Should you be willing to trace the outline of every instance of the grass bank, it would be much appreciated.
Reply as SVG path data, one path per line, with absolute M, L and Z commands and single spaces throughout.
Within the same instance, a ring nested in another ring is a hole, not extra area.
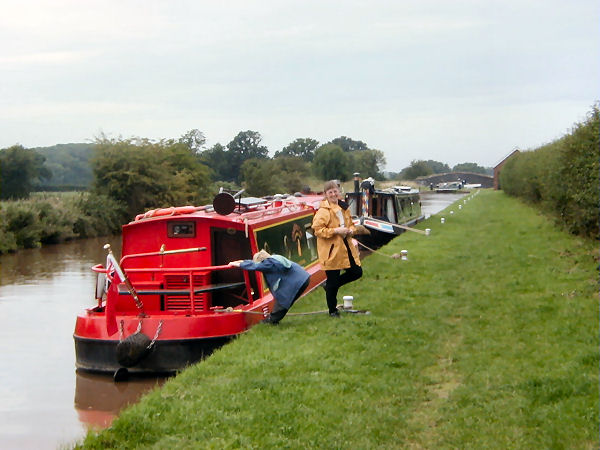
M 259 325 L 197 366 L 191 367 L 122 413 L 109 429 L 86 436 L 83 448 L 598 448 L 598 351 L 597 250 L 594 243 L 560 232 L 545 216 L 500 192 L 482 191 L 459 209 L 457 204 L 420 225 L 432 229 L 430 237 L 408 232 L 381 250 L 388 255 L 408 248 L 408 262 L 375 254 L 364 260 L 365 277 L 340 292 L 355 295 L 355 306 L 371 310 L 371 315 L 345 315 L 339 320 L 320 315 L 288 317 L 277 327 Z M 325 302 L 321 288 L 295 305 L 293 312 L 323 309 Z

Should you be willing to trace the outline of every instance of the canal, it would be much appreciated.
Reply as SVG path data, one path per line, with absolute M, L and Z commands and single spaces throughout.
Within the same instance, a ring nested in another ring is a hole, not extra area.
M 0 448 L 39 449 L 53 449 L 72 446 L 91 427 L 107 427 L 123 407 L 136 401 L 145 392 L 163 383 L 165 379 L 145 378 L 115 384 L 110 377 L 76 373 L 73 334 L 76 315 L 85 308 L 94 306 L 95 276 L 89 268 L 106 260 L 105 243 L 110 243 L 115 253 L 120 256 L 120 237 L 83 240 L 0 256 L 0 408 Z M 424 193 L 422 200 L 424 215 L 435 214 L 460 198 L 462 194 L 440 194 Z

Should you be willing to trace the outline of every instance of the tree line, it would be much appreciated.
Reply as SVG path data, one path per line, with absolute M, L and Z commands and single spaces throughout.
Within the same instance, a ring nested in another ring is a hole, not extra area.
M 260 196 L 277 193 L 292 193 L 306 189 L 307 179 L 318 180 L 336 179 L 347 181 L 356 170 L 363 176 L 384 179 L 383 169 L 386 162 L 382 151 L 369 147 L 365 142 L 342 136 L 323 144 L 312 138 L 298 138 L 270 157 L 259 132 L 241 130 L 226 146 L 218 143 L 207 149 L 205 135 L 195 128 L 176 139 L 113 138 L 101 134 L 91 144 L 66 144 L 44 149 L 28 149 L 18 145 L 0 150 L 0 200 L 10 200 L 0 203 L 0 253 L 72 239 L 119 233 L 121 225 L 140 213 L 152 208 L 191 204 L 198 205 L 209 203 L 221 187 L 231 190 L 245 189 L 249 195 Z M 83 192 L 62 196 L 36 195 L 29 199 L 31 193 L 42 190 L 67 190 L 74 187 Z M 433 161 L 427 161 L 430 170 L 449 169 L 447 165 Z
M 136 153 L 164 153 L 167 159 L 177 145 L 180 156 L 184 152 L 190 152 L 189 158 L 176 157 L 170 165 L 183 163 L 189 169 L 203 171 L 195 163 L 199 163 L 207 167 L 210 180 L 242 185 L 249 191 L 263 194 L 269 191 L 299 190 L 301 178 L 312 175 L 322 179 L 336 178 L 346 181 L 356 169 L 367 175 L 382 180 L 385 157 L 381 151 L 369 148 L 366 143 L 342 136 L 322 145 L 317 140 L 310 138 L 297 138 L 270 158 L 267 147 L 262 144 L 262 136 L 256 131 L 240 131 L 226 146 L 218 143 L 210 148 L 205 148 L 206 138 L 200 130 L 191 130 L 177 139 L 163 139 L 157 142 L 142 138 L 112 139 L 102 135 L 91 144 L 63 144 L 47 148 L 27 149 L 19 145 L 0 150 L 0 171 L 1 175 L 0 198 L 5 199 L 27 198 L 28 193 L 37 190 L 65 190 L 69 187 L 87 189 L 96 184 L 97 166 L 104 163 L 102 154 L 109 154 L 111 147 L 120 151 L 132 150 Z M 279 174 L 268 186 L 257 173 Z M 274 183 L 276 179 L 280 181 L 290 180 L 283 185 Z M 134 155 L 130 165 L 136 160 Z
M 493 168 L 489 167 L 486 168 L 475 163 L 468 162 L 457 164 L 451 168 L 448 164 L 432 160 L 412 160 L 410 165 L 403 169 L 398 173 L 389 173 L 388 177 L 393 179 L 404 180 L 414 180 L 417 178 L 430 175 L 454 172 L 468 172 L 489 175 L 493 175 Z
M 275 192 L 293 192 L 301 189 L 307 177 L 347 180 L 357 170 L 365 177 L 370 176 L 376 179 L 412 180 L 420 176 L 455 171 L 468 171 L 476 173 L 490 173 L 491 169 L 479 166 L 475 163 L 462 163 L 450 168 L 446 163 L 430 160 L 415 160 L 400 172 L 382 172 L 386 162 L 382 152 L 369 147 L 365 142 L 342 136 L 323 144 L 312 138 L 298 138 L 269 157 L 267 147 L 262 144 L 262 136 L 256 131 L 240 131 L 226 146 L 218 143 L 209 148 L 205 147 L 206 139 L 201 130 L 193 129 L 177 139 L 165 139 L 155 142 L 142 138 L 110 139 L 103 135 L 86 144 L 59 144 L 51 147 L 27 149 L 19 145 L 0 150 L 0 199 L 25 199 L 32 191 L 60 191 L 89 190 L 96 183 L 94 167 L 101 162 L 101 155 L 111 146 L 122 151 L 126 148 L 136 149 L 139 153 L 150 152 L 151 145 L 156 151 L 164 151 L 167 156 L 175 144 L 192 154 L 188 162 L 195 160 L 208 168 L 208 175 L 211 181 L 245 187 L 247 191 L 255 195 L 262 195 Z M 188 169 L 197 169 L 204 175 L 203 169 L 193 163 Z M 176 158 L 174 164 L 185 162 L 182 158 Z
M 314 139 L 297 139 L 270 158 L 259 133 L 252 131 L 242 131 L 225 146 L 218 144 L 208 149 L 204 148 L 206 139 L 200 130 L 191 130 L 179 138 L 154 141 L 143 138 L 113 139 L 104 135 L 98 136 L 91 147 L 66 147 L 58 149 L 63 161 L 72 161 L 81 173 L 86 161 L 89 166 L 88 182 L 85 176 L 78 181 L 86 187 L 86 192 L 57 194 L 29 194 L 51 184 L 53 173 L 46 165 L 48 154 L 18 145 L 0 150 L 0 199 L 7 200 L 0 203 L 0 253 L 73 239 L 119 233 L 121 225 L 145 210 L 176 205 L 209 203 L 220 187 L 236 190 L 243 186 L 250 195 L 261 195 L 302 190 L 308 176 L 348 179 L 356 165 L 378 177 L 385 163 L 382 151 L 368 148 L 367 144 L 343 136 L 322 146 Z M 68 173 L 56 158 L 53 167 L 61 166 L 60 174 Z

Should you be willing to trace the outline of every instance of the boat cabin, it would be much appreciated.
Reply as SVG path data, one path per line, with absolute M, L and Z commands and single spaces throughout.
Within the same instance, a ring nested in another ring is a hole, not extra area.
M 373 217 L 390 223 L 399 224 L 403 224 L 421 215 L 421 207 L 419 194 L 418 190 L 399 186 L 382 190 L 378 190 L 368 187 L 361 192 L 351 192 L 346 194 L 346 200 L 349 205 L 351 215 L 355 217 Z
M 307 268 L 317 263 L 316 243 L 310 229 L 314 213 L 313 204 L 321 198 L 274 202 L 247 196 L 238 202 L 231 213 L 223 215 L 208 206 L 190 213 L 189 207 L 178 208 L 152 211 L 123 226 L 121 265 L 135 288 L 146 313 L 205 314 L 214 310 L 248 305 L 261 297 L 268 291 L 260 272 L 249 272 L 226 266 L 229 262 L 242 259 L 252 259 L 252 255 L 260 249 L 285 256 Z M 119 284 L 116 310 L 121 314 L 138 314 L 139 310 L 133 297 L 124 284 Z

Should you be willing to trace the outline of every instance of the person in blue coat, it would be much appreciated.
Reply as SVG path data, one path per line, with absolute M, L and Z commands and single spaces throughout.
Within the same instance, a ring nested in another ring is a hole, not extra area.
M 241 268 L 250 271 L 259 271 L 263 273 L 267 284 L 276 301 L 273 309 L 268 317 L 263 320 L 264 323 L 269 323 L 275 325 L 279 323 L 287 313 L 295 301 L 299 298 L 309 285 L 310 277 L 307 271 L 303 269 L 300 265 L 280 255 L 275 254 L 271 255 L 264 250 L 261 250 L 253 255 L 253 260 L 239 260 L 230 262 L 229 265 Z

